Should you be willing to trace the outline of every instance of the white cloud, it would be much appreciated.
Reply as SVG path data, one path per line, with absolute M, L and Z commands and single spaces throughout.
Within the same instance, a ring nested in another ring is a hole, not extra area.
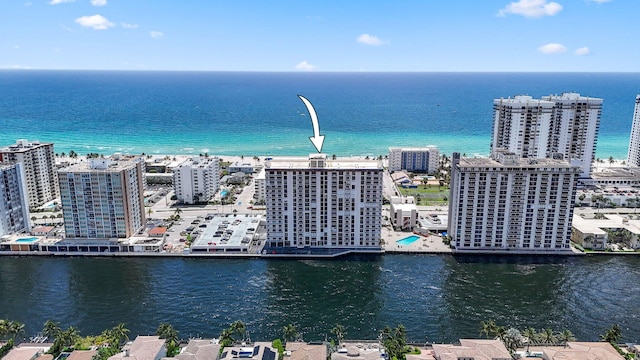
M 92 16 L 84 16 L 76 19 L 75 22 L 84 27 L 89 27 L 95 30 L 104 30 L 116 25 L 109 21 L 104 17 L 100 15 L 94 15 Z
M 76 1 L 74 0 L 52 0 L 48 3 L 51 5 L 55 5 L 63 3 L 68 3 Z
M 107 0 L 91 0 L 91 4 L 94 6 L 103 6 L 107 5 Z
M 542 53 L 547 54 L 552 54 L 563 53 L 567 50 L 565 46 L 561 44 L 557 43 L 549 43 L 538 48 L 537 50 Z
M 122 22 L 121 25 L 123 28 L 130 29 L 134 29 L 138 28 L 138 24 L 131 24 Z
M 382 40 L 376 36 L 368 34 L 361 34 L 357 39 L 358 42 L 364 44 L 374 46 L 379 46 L 385 43 Z
M 159 38 L 163 36 L 164 35 L 163 32 L 157 31 L 150 31 L 150 33 L 149 33 L 152 38 Z
M 306 60 L 299 63 L 295 66 L 295 69 L 305 71 L 312 71 L 316 69 L 316 66 L 313 65 L 309 63 Z
M 561 4 L 554 2 L 548 2 L 548 0 L 518 0 L 520 1 L 508 3 L 504 8 L 499 10 L 497 16 L 505 17 L 508 14 L 514 14 L 534 18 L 545 16 L 551 16 L 555 15 L 563 9 Z
M 575 54 L 578 55 L 582 56 L 590 54 L 590 50 L 589 48 L 585 46 L 586 47 L 582 47 L 575 50 Z

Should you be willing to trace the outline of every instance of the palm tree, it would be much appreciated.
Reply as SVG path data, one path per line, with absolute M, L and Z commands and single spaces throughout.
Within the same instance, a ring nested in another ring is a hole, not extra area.
M 129 340 L 128 333 L 131 331 L 127 328 L 126 328 L 124 323 L 120 323 L 111 329 L 111 333 L 110 334 L 113 340 L 119 344 L 121 344 L 124 340 L 125 342 Z
M 541 343 L 548 345 L 551 345 L 556 343 L 556 338 L 554 334 L 552 329 L 548 328 L 544 329 L 540 332 L 540 339 Z
M 43 331 L 42 331 L 44 335 L 52 339 L 54 339 L 58 337 L 62 330 L 61 329 L 58 322 L 55 322 L 51 320 L 47 320 L 44 324 Z
M 298 338 L 299 334 L 295 326 L 291 324 L 289 324 L 283 327 L 283 339 L 285 343 L 289 341 L 292 341 Z
M 342 325 L 339 324 L 332 328 L 331 333 L 333 333 L 335 335 L 338 345 L 340 345 L 340 344 L 344 338 L 346 333 L 345 327 Z
M 522 342 L 522 336 L 519 330 L 514 328 L 510 328 L 506 330 L 502 340 L 503 340 L 505 346 L 511 354 L 515 353 L 515 352 Z
M 618 324 L 614 324 L 611 328 L 607 330 L 604 334 L 600 336 L 602 341 L 608 342 L 612 344 L 617 344 L 620 340 L 622 336 L 621 330 Z
M 161 323 L 157 329 L 155 334 L 159 337 L 166 340 L 165 343 L 172 343 L 170 342 L 177 343 L 178 341 L 178 332 L 168 323 Z
M 576 339 L 570 330 L 566 329 L 564 330 L 558 334 L 558 340 L 562 343 L 565 348 L 567 347 L 567 343 L 571 341 L 575 341 Z
M 8 329 L 8 333 L 10 336 L 11 334 L 14 341 L 16 337 L 24 335 L 25 331 L 24 327 L 26 326 L 22 323 L 15 321 L 11 321 L 9 324 Z
M 74 150 L 70 150 L 69 153 L 69 157 L 75 159 L 76 159 L 78 155 Z
M 537 333 L 535 329 L 531 327 L 529 327 L 522 332 L 522 334 L 527 340 L 526 339 L 527 345 L 527 353 L 529 352 L 529 348 L 531 344 L 537 342 L 536 340 L 537 336 Z
M 246 332 L 246 326 L 243 321 L 237 320 L 230 325 L 229 331 L 230 329 L 232 333 L 233 334 L 237 334 L 243 338 L 244 340 L 244 336 Z
M 233 343 L 232 331 L 229 329 L 223 329 L 219 337 L 219 341 L 222 346 L 225 347 L 231 346 Z
M 610 165 L 610 168 L 611 166 L 615 161 L 613 157 L 614 156 L 610 156 L 608 160 Z
M 1 319 L 0 320 L 0 338 L 2 338 L 8 335 L 8 330 L 10 321 L 9 320 Z
M 153 211 L 151 207 L 148 207 L 147 214 L 148 212 L 148 216 L 150 219 L 152 212 L 153 214 Z
M 481 326 L 480 335 L 484 333 L 486 337 L 490 338 L 494 338 L 498 336 L 500 331 L 504 330 L 504 328 L 497 325 L 493 319 L 490 320 L 486 322 L 481 322 Z M 502 330 L 499 329 L 502 328 Z

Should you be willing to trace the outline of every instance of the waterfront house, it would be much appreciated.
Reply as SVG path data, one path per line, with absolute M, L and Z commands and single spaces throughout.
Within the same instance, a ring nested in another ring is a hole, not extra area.
M 303 342 L 287 342 L 284 355 L 284 360 L 327 360 L 327 349 L 326 345 L 322 344 L 311 344 Z
M 220 345 L 216 339 L 209 340 L 203 339 L 191 339 L 185 348 L 181 352 L 181 353 L 175 356 L 174 359 L 181 360 L 206 360 L 217 359 L 220 352 Z M 170 359 L 172 358 L 164 358 L 164 360 Z
M 124 351 L 108 358 L 108 360 L 159 360 L 166 355 L 165 339 L 161 339 L 157 336 L 137 336 L 134 341 L 124 346 Z
M 460 339 L 460 345 L 446 344 L 433 344 L 433 350 L 435 359 L 440 360 L 454 360 L 463 359 L 486 360 L 511 360 L 512 358 L 502 341 L 498 339 L 493 340 L 481 339 Z
M 217 360 L 230 360 L 239 358 L 257 360 L 276 360 L 278 357 L 278 350 L 272 348 L 272 344 L 268 342 L 256 342 L 252 345 L 243 343 L 241 346 L 225 347 L 222 353 Z

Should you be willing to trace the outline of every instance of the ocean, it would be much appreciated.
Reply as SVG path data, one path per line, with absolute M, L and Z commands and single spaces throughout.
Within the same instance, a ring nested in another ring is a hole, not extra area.
M 493 99 L 523 94 L 535 97 L 566 92 L 575 92 L 604 99 L 596 157 L 625 159 L 636 94 L 640 92 L 640 74 L 636 73 L 259 73 L 201 72 L 59 71 L 0 70 L 0 145 L 9 145 L 20 139 L 54 142 L 56 152 L 99 153 L 193 154 L 208 153 L 214 155 L 305 155 L 316 151 L 308 138 L 313 135 L 309 114 L 297 95 L 303 95 L 312 102 L 318 115 L 321 133 L 326 136 L 322 152 L 339 156 L 362 155 L 387 155 L 389 146 L 416 146 L 437 145 L 444 154 L 456 151 L 472 155 L 488 155 L 491 136 Z

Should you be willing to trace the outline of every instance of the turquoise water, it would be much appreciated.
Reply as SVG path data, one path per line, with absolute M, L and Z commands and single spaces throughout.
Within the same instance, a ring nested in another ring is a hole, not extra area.
M 397 241 L 395 242 L 399 245 L 403 245 L 404 246 L 409 245 L 420 239 L 420 237 L 418 236 L 412 235 L 414 236 L 410 236 Z
M 36 237 L 28 237 L 30 238 L 25 238 L 17 239 L 16 242 L 19 243 L 30 243 L 34 242 L 39 239 Z
M 221 198 L 227 197 L 225 196 L 229 193 L 228 192 L 227 190 L 222 190 L 220 194 L 221 196 Z
M 604 99 L 596 157 L 625 159 L 640 74 L 602 73 L 247 73 L 197 72 L 0 71 L 0 121 L 3 125 L 0 145 L 13 144 L 18 137 L 54 142 L 56 151 L 68 153 L 71 149 L 82 155 L 91 152 L 109 154 L 114 152 L 166 154 L 197 154 L 206 152 L 217 155 L 306 155 L 315 151 L 309 139 L 312 134 L 311 122 L 303 104 L 295 95 L 302 94 L 314 104 L 320 123 L 320 133 L 326 136 L 322 152 L 339 155 L 387 155 L 389 146 L 412 146 L 437 145 L 444 154 L 456 151 L 472 156 L 488 154 L 491 136 L 493 99 L 524 93 L 535 97 L 569 91 Z

